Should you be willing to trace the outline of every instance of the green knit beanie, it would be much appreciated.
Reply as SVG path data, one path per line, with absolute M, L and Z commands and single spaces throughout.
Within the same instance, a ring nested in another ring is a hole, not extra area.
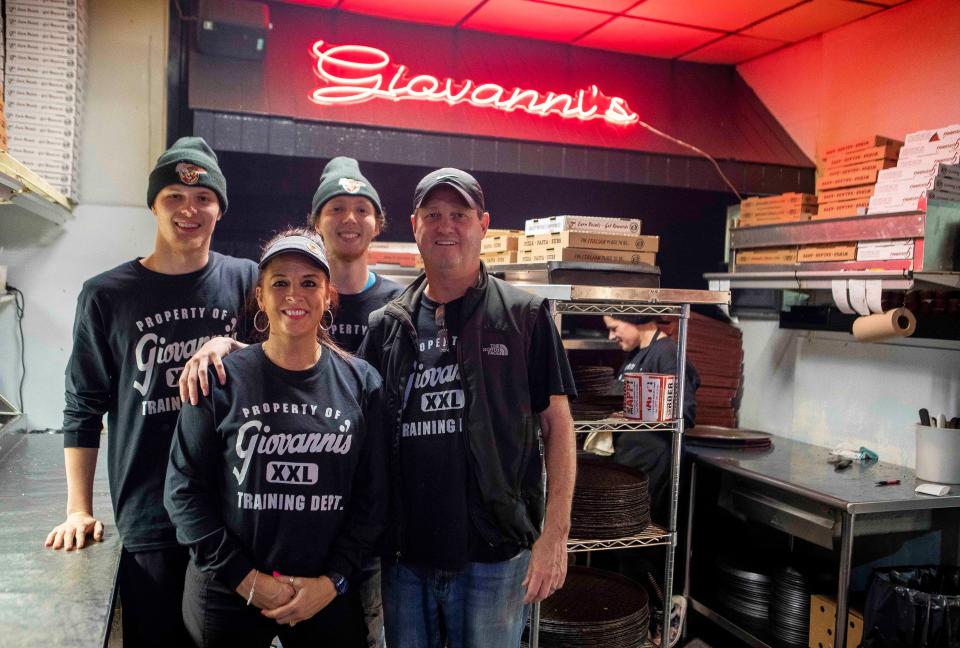
M 182 137 L 159 157 L 155 166 L 149 177 L 147 195 L 147 205 L 152 208 L 157 195 L 166 186 L 176 184 L 205 187 L 213 191 L 218 197 L 223 214 L 228 208 L 226 179 L 221 172 L 216 154 L 202 137 Z
M 370 183 L 360 172 L 358 163 L 355 159 L 341 156 L 331 159 L 325 167 L 312 201 L 311 222 L 315 222 L 317 216 L 324 204 L 332 198 L 341 195 L 363 196 L 369 199 L 373 204 L 378 215 L 383 212 L 379 197 L 375 189 Z

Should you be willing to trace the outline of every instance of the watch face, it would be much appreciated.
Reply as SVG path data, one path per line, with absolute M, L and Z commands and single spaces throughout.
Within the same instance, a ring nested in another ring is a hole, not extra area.
M 332 582 L 338 594 L 343 594 L 347 591 L 348 585 L 347 581 L 345 577 L 339 574 L 332 574 L 334 573 L 328 575 Z

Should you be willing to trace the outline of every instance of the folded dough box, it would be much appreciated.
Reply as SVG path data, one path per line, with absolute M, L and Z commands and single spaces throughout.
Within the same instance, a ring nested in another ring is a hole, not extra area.
M 660 288 L 660 271 L 657 266 L 645 264 L 618 264 L 566 261 L 550 261 L 544 263 L 505 265 L 500 265 L 490 268 L 490 272 L 508 281 L 542 284 L 555 284 L 612 287 Z

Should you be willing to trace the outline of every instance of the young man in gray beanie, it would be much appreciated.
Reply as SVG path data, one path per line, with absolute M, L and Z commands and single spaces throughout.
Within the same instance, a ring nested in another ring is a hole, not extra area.
M 182 623 L 181 602 L 188 551 L 176 542 L 175 531 L 162 504 L 163 484 L 171 440 L 181 403 L 177 388 L 178 373 L 191 354 L 214 335 L 236 336 L 243 316 L 245 301 L 257 279 L 257 264 L 210 252 L 211 236 L 227 208 L 227 186 L 215 154 L 201 137 L 187 137 L 177 140 L 159 159 L 148 180 L 147 203 L 157 222 L 155 246 L 148 256 L 132 260 L 86 281 L 78 298 L 71 355 L 67 366 L 64 420 L 65 461 L 68 487 L 66 520 L 51 531 L 45 544 L 56 549 L 79 549 L 103 536 L 103 526 L 92 511 L 92 489 L 104 413 L 109 431 L 108 469 L 112 501 L 123 546 L 118 581 L 123 613 L 124 646 L 175 646 L 190 645 Z

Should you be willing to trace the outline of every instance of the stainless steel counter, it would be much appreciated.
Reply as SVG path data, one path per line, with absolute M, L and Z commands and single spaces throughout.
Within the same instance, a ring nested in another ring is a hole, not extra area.
M 695 508 L 698 470 L 718 470 L 734 479 L 729 491 L 730 506 L 746 512 L 751 519 L 836 550 L 839 554 L 837 601 L 837 618 L 834 646 L 845 646 L 850 575 L 854 539 L 859 535 L 888 533 L 922 528 L 932 509 L 960 509 L 960 487 L 946 497 L 916 495 L 913 488 L 920 483 L 912 469 L 884 462 L 855 463 L 848 469 L 838 472 L 828 462 L 830 449 L 774 436 L 772 449 L 763 450 L 735 450 L 687 446 L 691 463 L 687 550 L 691 553 L 691 541 L 696 531 Z M 691 607 L 750 645 L 765 648 L 769 644 L 729 620 L 692 595 Z M 685 593 L 690 596 L 689 587 L 693 558 L 688 556 Z M 901 480 L 899 485 L 877 486 L 876 481 Z
M 844 509 L 852 514 L 873 513 L 960 507 L 960 486 L 955 487 L 949 496 L 937 497 L 915 494 L 914 488 L 923 481 L 917 479 L 913 469 L 881 461 L 863 464 L 855 463 L 848 469 L 837 473 L 827 462 L 830 449 L 775 436 L 773 449 L 764 451 L 716 449 L 688 445 L 688 452 L 698 462 L 708 464 L 747 478 L 795 493 L 832 507 Z M 875 481 L 900 479 L 901 485 L 877 487 Z
M 105 525 L 104 540 L 79 551 L 54 551 L 43 546 L 46 534 L 65 518 L 66 486 L 63 459 L 63 439 L 61 435 L 11 433 L 0 436 L 0 644 L 11 646 L 30 646 L 85 647 L 106 645 L 115 601 L 115 585 L 121 545 L 114 523 L 107 482 L 106 443 L 101 447 L 94 489 L 94 510 Z

